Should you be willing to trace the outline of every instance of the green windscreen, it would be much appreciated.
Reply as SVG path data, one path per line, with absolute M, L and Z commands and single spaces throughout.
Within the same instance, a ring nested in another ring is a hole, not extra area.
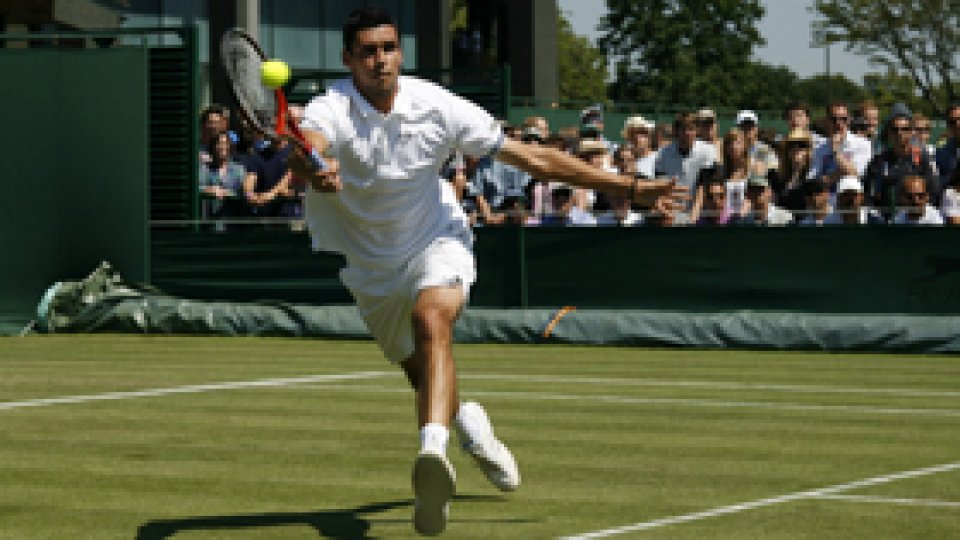
M 54 281 L 84 276 L 102 260 L 109 260 L 132 281 L 149 281 L 148 245 L 148 68 L 146 48 L 80 49 L 50 49 L 0 49 L 0 72 L 6 74 L 0 88 L 4 129 L 0 130 L 0 148 L 4 148 L 0 166 L 0 184 L 6 204 L 0 218 L 0 321 L 29 320 L 44 289 Z

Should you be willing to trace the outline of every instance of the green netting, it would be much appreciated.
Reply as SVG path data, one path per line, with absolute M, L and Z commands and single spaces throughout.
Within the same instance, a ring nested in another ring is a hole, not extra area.
M 836 314 L 831 315 L 745 311 L 706 314 L 670 311 L 545 309 L 491 309 L 466 309 L 456 328 L 455 337 L 458 342 L 511 343 L 555 342 L 576 344 L 725 348 L 946 353 L 960 352 L 960 318 L 945 316 Z M 312 337 L 370 338 L 361 318 L 353 306 L 339 305 L 318 306 L 268 302 L 248 303 L 201 301 L 168 296 L 159 292 L 129 287 L 106 262 L 83 281 L 59 283 L 52 287 L 39 308 L 42 329 L 49 332 L 125 332 L 159 334 L 195 334 Z

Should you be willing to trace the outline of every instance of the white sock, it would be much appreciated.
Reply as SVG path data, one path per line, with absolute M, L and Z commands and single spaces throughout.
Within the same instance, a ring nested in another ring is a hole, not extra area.
M 421 445 L 421 450 L 429 450 L 438 452 L 444 455 L 446 454 L 447 444 L 449 437 L 449 431 L 447 427 L 438 423 L 428 423 L 422 427 L 420 431 Z

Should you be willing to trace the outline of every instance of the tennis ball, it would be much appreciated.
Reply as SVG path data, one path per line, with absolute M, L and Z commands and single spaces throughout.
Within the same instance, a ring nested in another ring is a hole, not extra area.
M 289 66 L 281 60 L 269 60 L 261 63 L 261 79 L 264 86 L 273 89 L 283 86 L 289 80 L 291 73 Z

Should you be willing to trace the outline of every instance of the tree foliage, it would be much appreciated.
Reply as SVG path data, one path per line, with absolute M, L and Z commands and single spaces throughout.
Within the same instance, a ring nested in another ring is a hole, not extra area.
M 815 111 L 824 111 L 831 102 L 845 102 L 851 107 L 867 97 L 862 87 L 841 74 L 831 74 L 829 77 L 823 73 L 799 81 L 794 91 L 797 99 L 806 103 Z
M 955 103 L 960 93 L 958 63 L 960 47 L 960 0 L 816 0 L 815 9 L 823 19 L 816 24 L 820 42 L 845 43 L 848 50 L 869 56 L 874 63 L 910 77 L 923 98 L 935 111 L 944 112 L 949 103 Z
M 560 100 L 567 100 L 599 102 L 607 101 L 607 64 L 605 55 L 585 37 L 575 34 L 569 21 L 560 12 L 558 24 L 559 25 L 558 42 L 559 53 Z
M 608 14 L 601 20 L 600 29 L 605 33 L 598 44 L 616 63 L 617 80 L 611 87 L 611 97 L 617 100 L 685 104 L 739 105 L 744 95 L 744 86 L 751 84 L 749 76 L 763 70 L 751 61 L 754 48 L 765 43 L 756 26 L 765 11 L 759 0 L 607 0 Z
M 921 112 L 928 116 L 937 116 L 938 112 L 931 103 L 926 101 L 917 94 L 915 83 L 909 76 L 889 69 L 886 73 L 872 73 L 864 75 L 864 90 L 870 97 L 882 110 L 886 110 L 895 103 L 904 103 L 914 112 Z

